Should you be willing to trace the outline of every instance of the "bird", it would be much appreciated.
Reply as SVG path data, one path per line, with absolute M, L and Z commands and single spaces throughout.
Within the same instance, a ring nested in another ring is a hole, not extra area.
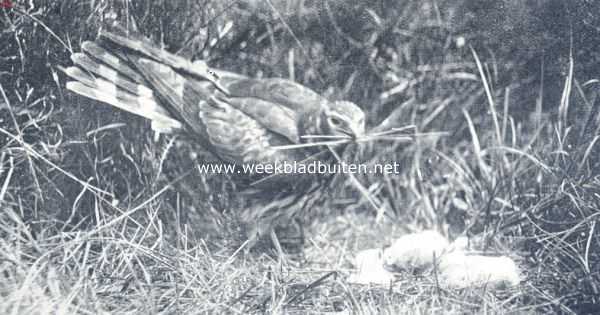
M 132 31 L 116 23 L 111 30 L 101 30 L 96 40 L 82 42 L 80 51 L 71 54 L 72 65 L 62 69 L 69 78 L 65 88 L 75 93 L 151 120 L 151 128 L 158 134 L 182 135 L 214 156 L 218 161 L 239 167 L 245 164 L 264 165 L 282 163 L 294 164 L 311 162 L 334 163 L 336 152 L 365 134 L 365 113 L 357 104 L 347 101 L 331 101 L 306 86 L 284 78 L 255 78 L 211 67 L 203 60 L 191 61 L 160 48 L 136 30 Z M 239 193 L 253 201 L 240 215 L 245 226 L 249 247 L 254 246 L 260 237 L 270 236 L 281 255 L 281 248 L 274 231 L 276 227 L 289 223 L 303 212 L 322 202 L 328 196 L 323 192 L 331 183 L 332 174 L 317 174 L 261 173 L 256 172 L 237 175 Z

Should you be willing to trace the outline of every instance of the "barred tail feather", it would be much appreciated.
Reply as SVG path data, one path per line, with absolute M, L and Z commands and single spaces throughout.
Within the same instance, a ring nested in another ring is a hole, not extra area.
M 153 97 L 152 90 L 135 82 L 143 82 L 143 80 L 139 74 L 137 76 L 140 78 L 136 78 L 134 82 L 123 75 L 123 66 L 111 68 L 111 67 L 98 63 L 87 55 L 80 53 L 75 53 L 70 57 L 74 63 L 82 68 L 103 78 L 109 81 L 131 93 L 142 96 L 149 97 Z
M 158 106 L 154 100 L 149 98 L 121 95 L 117 97 L 112 93 L 106 93 L 102 90 L 97 89 L 76 81 L 71 81 L 66 84 L 67 89 L 79 94 L 95 100 L 103 102 L 129 112 L 146 118 L 152 120 L 153 126 L 160 127 L 161 132 L 179 129 L 182 129 L 182 124 L 178 121 L 155 110 L 150 110 L 147 108 L 157 108 Z
M 114 54 L 109 52 L 105 49 L 93 42 L 87 41 L 81 44 L 82 50 L 107 65 L 114 69 L 118 69 L 119 73 L 120 73 L 130 78 L 135 82 L 139 83 L 144 82 L 143 78 L 140 74 L 135 71 L 120 58 Z
M 149 43 L 144 39 L 132 39 L 109 32 L 101 32 L 100 36 L 122 47 L 125 47 L 141 54 L 152 60 L 162 63 L 176 70 L 199 77 L 210 82 L 225 95 L 229 95 L 231 94 L 227 88 L 220 81 L 220 77 L 216 71 L 208 67 L 208 66 L 204 61 L 200 60 L 192 62 L 184 58 L 167 52 L 161 49 L 155 47 Z
M 148 119 L 152 121 L 152 129 L 161 133 L 169 133 L 182 128 L 182 123 L 170 117 L 163 108 L 159 106 L 153 98 L 134 95 L 120 89 L 115 85 L 105 80 L 97 78 L 92 78 L 76 67 L 71 67 L 64 70 L 68 75 L 77 81 L 71 81 L 66 84 L 67 89 L 78 94 L 113 106 Z
M 94 44 L 85 44 L 87 52 L 99 60 L 111 62 L 101 63 L 85 54 L 77 53 L 72 55 L 72 59 L 78 67 L 69 67 L 63 71 L 75 81 L 68 82 L 66 86 L 69 90 L 92 99 L 103 102 L 151 120 L 153 129 L 162 133 L 166 133 L 182 128 L 182 123 L 171 116 L 156 100 L 151 89 L 138 82 L 143 82 L 140 74 L 138 74 L 116 57 Z M 90 73 L 99 76 L 94 78 Z M 129 74 L 129 79 L 125 74 Z

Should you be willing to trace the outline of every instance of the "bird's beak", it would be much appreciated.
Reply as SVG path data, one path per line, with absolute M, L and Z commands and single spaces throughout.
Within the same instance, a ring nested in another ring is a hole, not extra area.
M 347 129 L 346 128 L 342 129 L 338 129 L 338 131 L 348 136 L 354 140 L 360 139 L 365 133 L 364 129 L 359 126 L 351 126 Z
M 354 124 L 350 126 L 350 130 L 351 129 L 349 134 L 354 140 L 362 138 L 365 134 L 365 126 L 362 124 Z

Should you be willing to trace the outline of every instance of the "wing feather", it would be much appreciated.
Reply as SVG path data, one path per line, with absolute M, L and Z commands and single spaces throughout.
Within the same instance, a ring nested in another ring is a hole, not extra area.
M 302 157 L 304 153 L 299 151 L 287 150 L 278 150 L 273 147 L 290 142 L 288 139 L 267 129 L 256 120 L 238 109 L 225 102 L 217 101 L 212 105 L 207 102 L 201 102 L 199 114 L 206 126 L 211 144 L 215 147 L 219 154 L 229 162 L 239 164 L 245 163 L 262 164 L 270 164 L 281 163 L 285 161 L 290 162 Z
M 118 45 L 140 53 L 148 58 L 170 67 L 175 70 L 208 80 L 218 89 L 226 95 L 236 97 L 252 97 L 282 105 L 296 112 L 304 112 L 316 110 L 328 102 L 327 100 L 311 89 L 290 80 L 280 78 L 254 79 L 228 73 L 224 71 L 210 68 L 204 61 L 200 60 L 193 62 L 155 47 L 145 38 L 135 40 L 106 31 L 101 33 L 102 37 Z
M 100 33 L 100 36 L 118 45 L 135 51 L 151 59 L 164 64 L 172 68 L 201 78 L 209 81 L 224 93 L 229 94 L 226 88 L 222 86 L 216 73 L 212 71 L 205 62 L 201 61 L 192 62 L 184 58 L 167 52 L 150 44 L 147 40 L 132 39 L 113 33 L 104 31 Z
M 327 99 L 310 89 L 302 85 L 287 79 L 277 78 L 256 79 L 244 78 L 230 79 L 224 78 L 222 81 L 223 85 L 230 91 L 231 96 L 242 97 L 249 97 L 258 98 L 272 103 L 279 104 L 297 113 L 302 113 L 319 110 L 324 105 L 328 103 Z
M 215 101 L 221 101 L 229 104 L 233 107 L 238 109 L 258 122 L 263 128 L 267 128 L 273 132 L 277 133 L 287 138 L 292 143 L 300 143 L 297 126 L 298 116 L 295 112 L 286 107 L 280 106 L 274 103 L 257 98 L 251 97 L 227 97 L 223 99 L 218 99 Z

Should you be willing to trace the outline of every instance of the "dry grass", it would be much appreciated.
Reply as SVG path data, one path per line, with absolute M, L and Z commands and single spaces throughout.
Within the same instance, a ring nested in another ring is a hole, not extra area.
M 561 83 L 540 80 L 539 71 L 522 71 L 533 59 L 517 54 L 503 37 L 481 39 L 482 35 L 451 23 L 465 7 L 477 17 L 479 11 L 464 4 L 413 1 L 392 5 L 286 0 L 227 2 L 161 1 L 102 1 L 64 1 L 1 11 L 0 82 L 0 314 L 33 313 L 368 313 L 587 313 L 598 307 L 600 262 L 597 227 L 599 202 L 598 104 L 589 70 L 579 71 L 581 63 L 590 68 L 593 45 L 572 47 L 563 64 L 545 67 L 565 69 L 554 73 Z M 154 142 L 146 122 L 69 94 L 55 66 L 69 64 L 69 52 L 96 35 L 102 14 L 110 8 L 137 17 L 143 32 L 169 50 L 191 58 L 208 59 L 209 64 L 255 76 L 288 76 L 335 99 L 349 99 L 363 106 L 374 132 L 412 124 L 420 135 L 414 143 L 368 141 L 341 158 L 366 163 L 401 162 L 404 170 L 400 175 L 361 175 L 356 178 L 372 198 L 365 198 L 349 178 L 338 178 L 329 204 L 306 215 L 307 239 L 302 253 L 291 254 L 290 264 L 281 265 L 268 247 L 252 252 L 244 252 L 235 219 L 240 201 L 225 178 L 188 171 L 209 157 L 171 138 Z M 448 291 L 437 286 L 435 274 L 400 273 L 390 287 L 352 285 L 346 282 L 354 255 L 361 249 L 386 246 L 405 232 L 434 227 L 451 237 L 468 234 L 479 249 L 515 256 L 525 276 L 522 285 L 499 292 L 482 287 Z M 548 39 L 554 43 L 582 42 L 576 32 L 572 41 L 564 35 Z

